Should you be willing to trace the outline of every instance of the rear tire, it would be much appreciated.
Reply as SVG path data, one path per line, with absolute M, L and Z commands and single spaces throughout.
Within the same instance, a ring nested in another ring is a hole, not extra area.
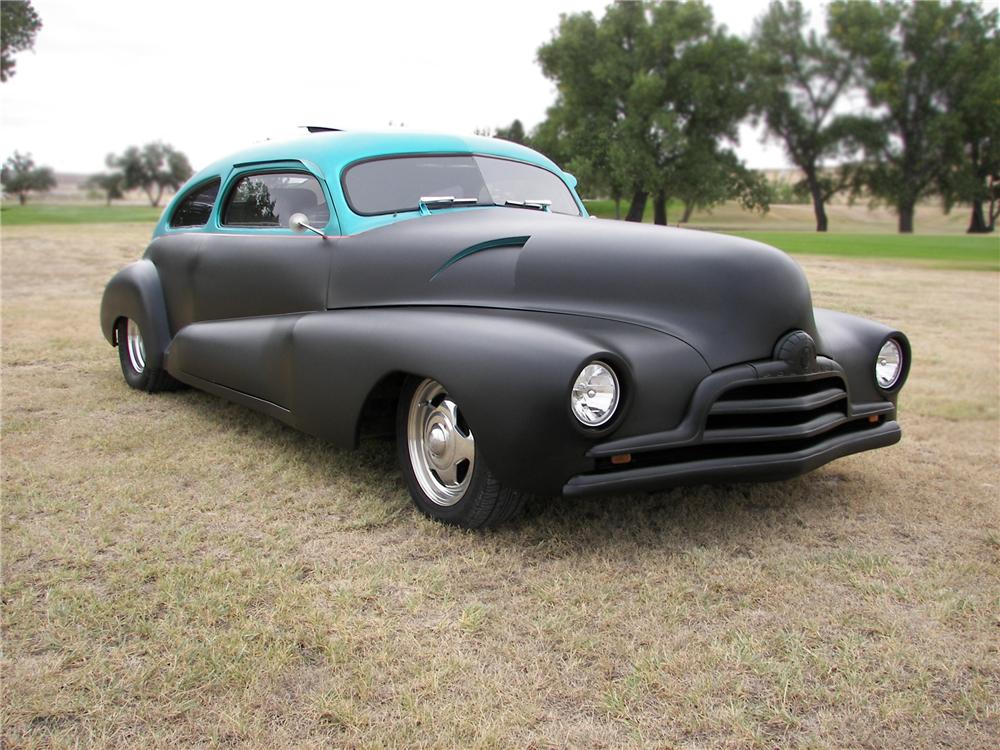
M 127 384 L 135 389 L 151 393 L 177 388 L 178 383 L 166 371 L 150 366 L 146 357 L 145 340 L 137 321 L 121 317 L 116 324 L 116 339 L 118 343 L 119 358 L 123 376 Z
M 402 472 L 412 499 L 421 512 L 437 521 L 472 529 L 491 527 L 507 522 L 520 511 L 528 497 L 525 493 L 501 486 L 476 449 L 473 433 L 457 403 L 452 400 L 444 386 L 432 379 L 409 378 L 404 385 L 397 412 L 397 450 Z

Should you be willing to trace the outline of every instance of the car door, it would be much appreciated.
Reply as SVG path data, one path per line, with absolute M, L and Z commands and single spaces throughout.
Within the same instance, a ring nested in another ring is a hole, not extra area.
M 201 233 L 183 245 L 165 246 L 153 259 L 172 290 L 165 290 L 171 298 L 175 334 L 168 357 L 168 368 L 180 368 L 183 373 L 279 405 L 287 404 L 287 346 L 297 313 L 325 310 L 334 239 L 293 231 L 287 226 L 290 215 L 303 212 L 309 224 L 336 236 L 336 222 L 321 180 L 301 166 L 271 165 L 244 165 L 227 179 L 213 218 Z
M 198 260 L 190 269 L 193 320 L 198 321 L 264 316 L 325 309 L 332 241 L 310 232 L 296 233 L 289 228 L 288 221 L 293 213 L 304 213 L 312 226 L 327 230 L 332 218 L 324 189 L 318 178 L 302 168 L 249 166 L 231 176 L 218 212 L 216 230 L 203 235 L 197 252 Z

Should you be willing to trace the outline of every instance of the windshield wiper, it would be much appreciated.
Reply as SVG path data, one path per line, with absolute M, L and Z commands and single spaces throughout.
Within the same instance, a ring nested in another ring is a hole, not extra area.
M 473 205 L 478 203 L 478 199 L 474 198 L 457 198 L 454 196 L 423 196 L 419 198 L 418 207 L 421 214 L 426 215 L 430 214 L 430 207 L 434 206 Z
M 537 199 L 538 200 L 527 199 L 529 200 L 517 201 L 506 200 L 503 205 L 507 207 L 526 208 L 548 212 L 550 211 L 552 201 Z

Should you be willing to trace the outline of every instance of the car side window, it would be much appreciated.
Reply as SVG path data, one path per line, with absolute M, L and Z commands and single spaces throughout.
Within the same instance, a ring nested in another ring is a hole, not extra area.
M 202 226 L 206 224 L 211 214 L 221 183 L 221 179 L 214 179 L 201 185 L 193 190 L 178 204 L 171 217 L 170 226 L 174 228 Z
M 309 174 L 293 172 L 270 172 L 242 176 L 229 193 L 223 212 L 222 224 L 230 226 L 257 227 L 287 227 L 291 214 L 304 213 L 309 223 L 315 226 L 324 226 L 329 222 L 330 214 L 323 191 L 317 179 Z

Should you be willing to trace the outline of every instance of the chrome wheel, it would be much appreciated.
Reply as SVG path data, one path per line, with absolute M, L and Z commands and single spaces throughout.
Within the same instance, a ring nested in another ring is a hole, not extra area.
M 427 498 L 439 506 L 451 506 L 463 498 L 469 486 L 475 462 L 475 443 L 473 435 L 455 402 L 450 399 L 444 387 L 436 381 L 427 378 L 418 386 L 411 400 L 407 422 L 407 442 L 410 461 L 416 479 Z
M 133 319 L 128 319 L 126 330 L 126 342 L 129 360 L 134 370 L 139 373 L 144 372 L 146 360 L 144 344 L 140 329 L 137 323 Z

